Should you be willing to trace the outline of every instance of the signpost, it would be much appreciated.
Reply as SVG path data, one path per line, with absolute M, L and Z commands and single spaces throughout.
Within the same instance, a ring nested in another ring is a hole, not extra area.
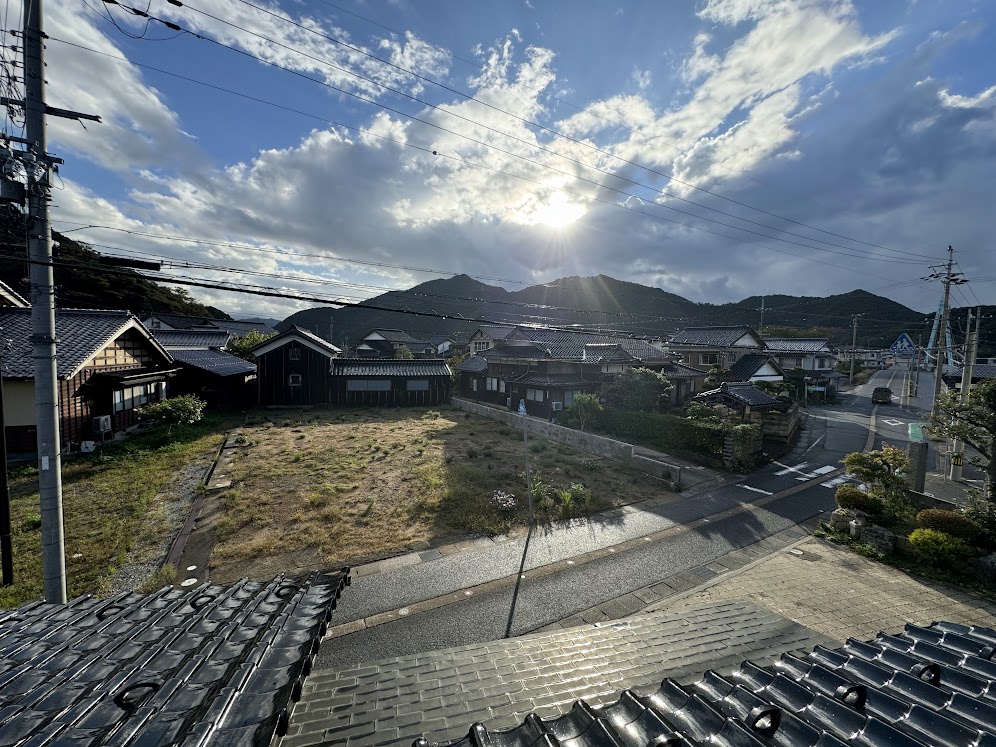
M 522 418 L 524 444 L 525 464 L 525 468 L 530 522 L 535 518 L 535 512 L 533 502 L 532 485 L 529 461 L 528 438 L 528 434 L 526 418 L 527 412 L 524 399 L 520 399 L 518 407 L 518 413 Z
M 913 357 L 916 351 L 917 347 L 908 334 L 903 332 L 890 347 L 890 351 L 898 357 L 907 358 Z

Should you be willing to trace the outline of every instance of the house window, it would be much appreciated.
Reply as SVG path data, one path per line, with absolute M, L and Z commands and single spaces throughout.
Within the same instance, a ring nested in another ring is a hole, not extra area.
M 490 391 L 505 392 L 505 382 L 497 377 L 486 377 L 486 389 Z
M 545 398 L 545 390 L 539 389 L 527 388 L 526 393 L 526 399 L 532 401 L 543 402 Z
M 302 384 L 302 375 L 298 373 L 291 373 L 288 377 L 288 385 L 292 387 L 300 387 Z
M 116 390 L 113 394 L 113 408 L 115 413 L 133 409 L 148 403 L 150 400 L 155 398 L 156 384 L 144 384 L 136 386 L 128 387 L 121 390 Z
M 718 353 L 701 353 L 699 356 L 699 365 L 719 365 L 720 361 L 720 357 Z
M 477 392 L 478 390 L 478 380 L 476 379 L 472 379 L 471 381 L 472 387 L 471 387 L 473 392 Z
M 429 391 L 429 380 L 407 380 L 406 385 L 407 391 Z
M 488 350 L 490 346 L 490 341 L 474 341 L 474 352 L 480 352 Z
M 575 397 L 579 390 L 565 390 L 563 394 L 563 399 L 564 407 L 568 407 L 572 405 Z
M 346 387 L 348 391 L 390 391 L 392 382 L 388 379 L 382 380 L 369 380 L 361 379 L 359 380 L 347 380 Z
M 298 347 L 292 347 L 288 349 L 288 356 L 289 360 L 300 360 L 301 356 L 301 349 Z
M 727 356 L 727 363 L 732 364 L 736 362 L 738 355 L 735 353 L 729 353 Z

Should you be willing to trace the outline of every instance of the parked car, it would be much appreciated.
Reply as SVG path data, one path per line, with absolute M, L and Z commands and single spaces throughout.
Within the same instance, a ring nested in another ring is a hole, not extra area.
M 890 388 L 886 387 L 877 387 L 873 390 L 872 399 L 871 397 L 873 403 L 884 404 L 890 404 L 892 400 L 892 392 Z

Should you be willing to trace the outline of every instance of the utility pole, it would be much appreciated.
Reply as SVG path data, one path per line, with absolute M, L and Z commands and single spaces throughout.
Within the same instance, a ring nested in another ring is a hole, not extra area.
M 937 404 L 941 392 L 943 368 L 942 355 L 947 346 L 946 335 L 949 314 L 950 288 L 951 284 L 959 284 L 965 282 L 963 278 L 957 277 L 953 270 L 953 246 L 948 246 L 949 257 L 943 275 L 936 272 L 932 273 L 927 279 L 942 279 L 944 289 L 941 317 L 938 332 L 935 363 L 933 397 L 930 416 L 935 417 L 937 413 Z
M 30 268 L 30 291 L 35 388 L 44 596 L 48 603 L 66 603 L 66 592 L 59 422 L 59 405 L 52 244 L 49 220 L 50 171 L 60 160 L 47 153 L 46 115 L 100 122 L 99 117 L 50 107 L 45 104 L 45 77 L 43 15 L 43 0 L 24 0 L 23 58 L 25 94 L 23 102 L 0 97 L 0 104 L 23 105 L 25 112 L 25 138 L 17 140 L 27 147 L 20 155 L 26 167 L 28 208 L 27 239 Z
M 758 332 L 758 336 L 763 336 L 764 315 L 765 309 L 765 298 L 763 295 L 761 298 L 761 308 L 757 309 L 760 313 L 760 320 Z
M 853 385 L 855 369 L 856 352 L 857 330 L 858 319 L 863 315 L 859 314 L 856 314 L 851 316 L 852 326 L 852 345 L 851 360 L 849 380 L 849 385 Z
M 966 341 L 966 349 L 962 375 L 961 388 L 959 399 L 962 404 L 966 401 L 970 393 L 974 362 L 977 356 L 979 332 L 979 326 L 981 319 L 981 308 L 978 308 L 975 323 L 975 331 L 971 331 L 972 311 L 968 309 L 968 324 L 969 332 Z M 955 439 L 952 445 L 952 457 L 949 477 L 953 481 L 961 480 L 964 460 L 964 443 L 959 439 Z

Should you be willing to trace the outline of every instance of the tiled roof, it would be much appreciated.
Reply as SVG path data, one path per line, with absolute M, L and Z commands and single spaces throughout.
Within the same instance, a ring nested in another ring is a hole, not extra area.
M 416 377 L 451 376 L 451 370 L 445 361 L 441 359 L 418 359 L 341 358 L 333 360 L 332 374 L 342 376 L 383 376 Z
M 676 362 L 669 362 L 664 368 L 663 373 L 670 379 L 687 379 L 704 377 L 708 375 L 707 372 L 682 363 Z
M 483 325 L 478 328 L 487 334 L 495 340 L 504 340 L 515 331 L 516 327 L 512 326 L 507 327 L 494 325 Z
M 729 369 L 724 375 L 735 381 L 747 381 L 760 370 L 763 366 L 771 361 L 771 356 L 764 354 L 748 354 L 740 357 Z
M 266 335 L 276 334 L 276 330 L 261 322 L 252 322 L 180 315 L 155 313 L 151 316 L 176 329 L 183 329 L 213 327 L 225 330 L 237 337 L 244 336 L 250 332 L 257 331 Z
M 11 306 L 19 308 L 28 308 L 30 305 L 25 298 L 6 283 L 0 281 L 0 305 L 5 306 Z
M 733 345 L 746 334 L 753 334 L 756 338 L 758 333 L 751 327 L 746 325 L 736 326 L 689 327 L 676 333 L 669 341 L 669 345 L 693 345 L 715 347 L 728 347 Z
M 764 338 L 765 345 L 771 352 L 802 352 L 800 353 L 819 352 L 830 353 L 829 342 L 828 338 Z
M 602 381 L 587 381 L 575 375 L 563 374 L 527 374 L 511 380 L 511 383 L 528 386 L 539 387 L 547 387 L 588 386 L 599 385 Z
M 183 364 L 197 368 L 222 377 L 237 375 L 244 375 L 256 372 L 256 365 L 231 354 L 217 350 L 175 350 L 170 352 L 175 360 Z
M 136 328 L 143 334 L 148 334 L 144 327 L 128 311 L 57 309 L 56 313 L 57 359 L 57 376 L 61 379 L 70 379 L 86 361 L 130 327 Z M 31 338 L 31 308 L 0 308 L 0 340 L 11 340 L 11 349 L 4 356 L 4 376 L 10 378 L 34 378 Z M 160 347 L 165 362 L 169 362 L 169 354 Z
M 617 345 L 631 357 L 644 361 L 658 361 L 667 359 L 667 354 L 651 345 L 642 339 L 612 336 L 580 332 L 570 332 L 523 327 L 515 329 L 514 339 L 531 341 L 550 351 L 550 357 L 562 360 L 585 360 L 585 347 L 592 345 Z M 510 344 L 512 340 L 507 339 L 505 344 Z
M 851 639 L 841 648 L 816 647 L 809 653 L 785 653 L 773 665 L 763 666 L 746 660 L 731 673 L 709 670 L 690 684 L 681 684 L 673 677 L 664 678 L 657 690 L 645 695 L 625 689 L 615 701 L 595 708 L 582 700 L 561 716 L 544 719 L 532 712 L 517 728 L 490 732 L 482 723 L 474 723 L 466 737 L 447 745 L 519 747 L 566 744 L 576 747 L 619 747 L 721 745 L 744 747 L 771 745 L 827 747 L 859 744 L 871 747 L 931 745 L 971 746 L 996 744 L 996 663 L 992 661 L 996 630 L 939 622 L 927 627 L 909 626 L 898 636 L 882 634 L 868 644 Z M 429 744 L 425 738 L 413 742 L 419 747 Z
M 291 339 L 296 337 L 315 347 L 330 357 L 337 356 L 341 352 L 339 348 L 308 330 L 292 325 L 290 328 L 266 340 L 253 348 L 251 352 L 258 355 L 264 350 L 271 350 L 284 344 Z
M 749 382 L 724 382 L 721 387 L 703 392 L 697 395 L 695 399 L 713 400 L 727 396 L 743 404 L 753 407 L 770 407 L 780 404 L 779 400 L 762 391 Z
M 479 356 L 472 356 L 454 367 L 455 371 L 471 373 L 483 373 L 487 368 L 487 362 L 486 358 Z
M 996 378 L 996 365 L 992 364 L 983 364 L 975 363 L 972 368 L 972 377 L 973 381 L 978 381 Z M 954 370 L 950 375 L 960 380 L 963 374 L 963 369 L 959 367 Z
M 369 331 L 364 337 L 365 338 L 372 334 L 377 333 L 387 341 L 399 343 L 412 343 L 416 342 L 415 338 L 403 330 L 377 328 Z
M 169 330 L 159 329 L 151 331 L 153 335 L 162 345 L 168 349 L 178 348 L 199 349 L 221 348 L 226 345 L 231 334 L 225 330 L 211 330 L 189 329 Z
M 104 599 L 82 596 L 65 605 L 37 603 L 0 614 L 0 745 L 270 745 L 275 733 L 283 732 L 293 700 L 300 698 L 302 681 L 349 575 L 341 572 L 326 576 L 314 575 L 300 583 L 280 576 L 268 584 L 244 581 L 226 589 L 205 585 L 186 592 L 168 587 L 151 595 L 126 594 Z

